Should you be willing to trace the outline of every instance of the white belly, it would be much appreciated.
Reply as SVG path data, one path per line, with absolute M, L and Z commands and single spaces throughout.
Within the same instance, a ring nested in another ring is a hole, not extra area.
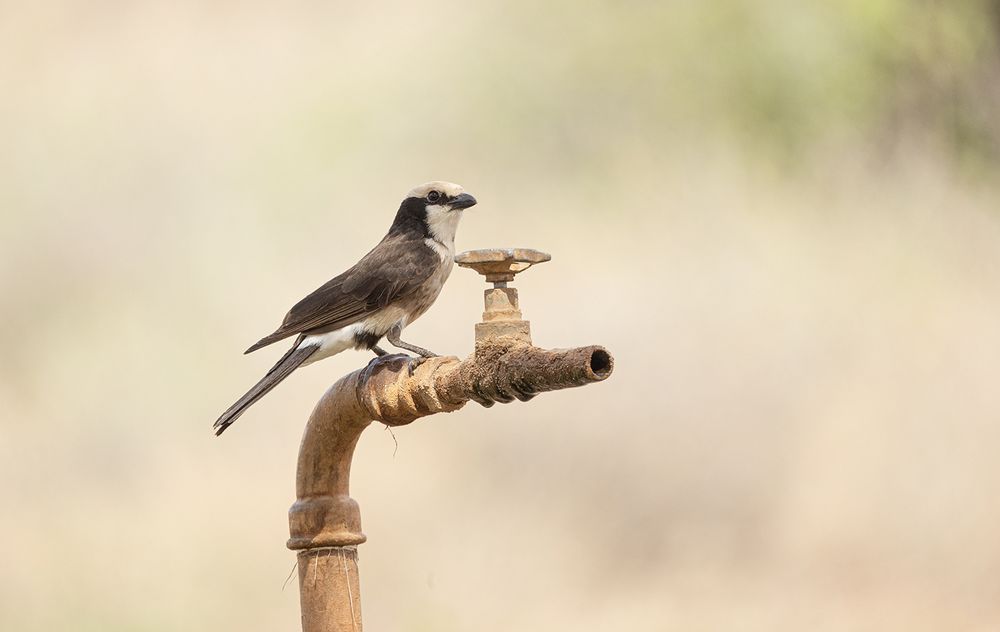
M 401 329 L 406 326 L 408 313 L 404 308 L 397 306 L 389 306 L 371 315 L 359 322 L 340 329 L 320 334 L 306 336 L 298 347 L 319 346 L 318 350 L 311 355 L 303 364 L 303 366 L 339 353 L 346 350 L 358 347 L 355 334 L 369 332 L 382 336 L 386 335 L 392 328 L 398 325 Z
M 301 365 L 303 366 L 331 356 L 356 346 L 355 335 L 358 325 L 354 324 L 344 328 L 321 334 L 307 336 L 303 339 L 298 348 L 310 346 L 318 346 L 319 350 L 315 352 Z

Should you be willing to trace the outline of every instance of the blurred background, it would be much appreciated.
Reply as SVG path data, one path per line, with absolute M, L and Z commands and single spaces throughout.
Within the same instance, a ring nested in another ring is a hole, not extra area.
M 295 630 L 299 623 L 293 554 L 284 548 L 298 442 L 308 413 L 326 387 L 369 359 L 349 352 L 297 372 L 217 440 L 210 424 L 281 355 L 276 347 L 243 357 L 243 349 L 276 326 L 292 303 L 357 260 L 383 235 L 405 191 L 427 179 L 455 180 L 481 200 L 459 227 L 458 249 L 524 245 L 553 253 L 553 261 L 518 278 L 522 305 L 540 347 L 606 344 L 618 362 L 609 382 L 486 410 L 474 405 L 394 431 L 372 426 L 358 447 L 352 484 L 370 541 L 360 549 L 365 621 L 371 630 L 995 630 L 1000 628 L 1000 387 L 1000 5 L 993 1 L 846 0 L 827 4 L 756 0 L 461 3 L 69 2 L 0 2 L 0 459 L 0 630 Z M 469 354 L 485 286 L 476 274 L 457 268 L 436 306 L 408 330 L 408 340 L 447 354 Z

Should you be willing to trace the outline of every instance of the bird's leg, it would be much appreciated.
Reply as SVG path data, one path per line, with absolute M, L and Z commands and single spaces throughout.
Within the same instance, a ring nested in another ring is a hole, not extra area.
M 387 355 L 388 355 L 386 351 L 382 349 L 377 345 L 374 345 L 369 349 L 374 352 L 376 356 L 381 357 Z
M 404 342 L 400 339 L 401 327 L 395 326 L 387 333 L 386 337 L 389 342 L 396 347 L 410 351 L 419 355 L 409 360 L 408 371 L 411 377 L 415 369 L 421 364 L 429 358 L 434 357 L 438 355 L 421 347 Z
M 386 335 L 387 340 L 393 345 L 399 348 L 407 350 L 417 354 L 423 358 L 438 357 L 436 354 L 424 348 L 405 342 L 400 339 L 401 327 L 395 326 Z

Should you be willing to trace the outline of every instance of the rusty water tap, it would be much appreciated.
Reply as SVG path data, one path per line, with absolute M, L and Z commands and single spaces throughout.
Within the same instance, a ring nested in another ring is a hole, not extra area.
M 527 401 L 538 394 L 602 381 L 611 375 L 614 363 L 611 354 L 600 345 L 554 350 L 538 349 L 531 344 L 530 327 L 519 310 L 517 290 L 507 286 L 515 275 L 536 264 L 551 260 L 548 254 L 528 249 L 490 249 L 462 253 L 454 259 L 460 266 L 474 269 L 494 285 L 486 291 L 483 321 L 475 325 L 475 352 L 464 360 L 453 356 L 428 358 L 414 369 L 408 356 L 397 354 L 375 358 L 364 368 L 345 375 L 322 396 L 309 419 L 300 448 L 296 481 L 297 499 L 289 511 L 289 548 L 297 551 L 303 631 L 308 632 L 360 632 L 362 628 L 357 546 L 365 541 L 358 504 L 350 495 L 350 472 L 354 450 L 362 431 L 374 421 L 400 427 L 426 416 L 458 410 L 471 400 L 485 406 L 517 400 Z
M 536 250 L 519 248 L 511 249 L 488 249 L 463 252 L 455 257 L 455 261 L 459 266 L 473 269 L 485 277 L 488 283 L 492 283 L 493 287 L 484 291 L 485 310 L 483 314 L 483 321 L 475 325 L 475 336 L 477 347 L 485 341 L 505 337 L 531 345 L 530 322 L 523 319 L 520 309 L 517 289 L 507 285 L 514 280 L 515 275 L 526 270 L 531 266 L 549 261 L 551 255 Z

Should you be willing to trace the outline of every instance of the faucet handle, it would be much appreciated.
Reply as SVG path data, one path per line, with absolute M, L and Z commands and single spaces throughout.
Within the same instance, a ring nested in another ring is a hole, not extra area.
M 470 268 L 484 276 L 494 286 L 484 291 L 485 309 L 482 322 L 475 325 L 477 353 L 481 346 L 501 337 L 519 340 L 531 345 L 530 323 L 523 318 L 519 305 L 517 288 L 508 288 L 507 283 L 513 280 L 515 275 L 536 264 L 551 260 L 550 254 L 535 250 L 522 248 L 509 248 L 507 249 L 486 249 L 463 252 L 455 257 L 455 261 L 460 266 Z
M 473 269 L 480 274 L 486 277 L 486 281 L 494 284 L 495 288 L 506 287 L 506 283 L 513 281 L 515 275 L 527 269 L 533 265 L 546 262 L 551 260 L 551 255 L 540 251 L 524 248 L 508 248 L 506 249 L 484 249 L 463 252 L 455 257 L 455 261 L 459 266 Z

